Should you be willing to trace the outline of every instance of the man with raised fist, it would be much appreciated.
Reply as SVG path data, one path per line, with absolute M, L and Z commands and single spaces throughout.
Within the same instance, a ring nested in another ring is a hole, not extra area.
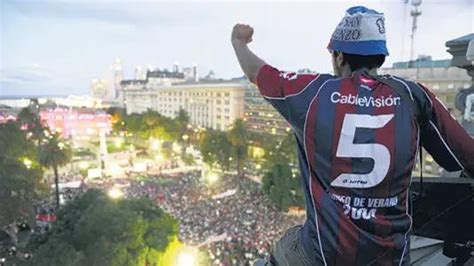
M 330 39 L 328 49 L 332 56 L 334 74 L 301 74 L 279 71 L 255 55 L 247 46 L 252 40 L 254 32 L 252 27 L 242 24 L 235 25 L 232 32 L 232 43 L 239 62 L 248 79 L 257 85 L 260 92 L 291 125 L 297 141 L 300 169 L 306 201 L 307 220 L 304 225 L 290 228 L 272 249 L 267 265 L 409 265 L 409 240 L 412 221 L 408 211 L 409 191 L 411 176 L 421 136 L 421 144 L 442 167 L 450 171 L 464 170 L 472 175 L 474 171 L 474 141 L 429 89 L 420 84 L 393 76 L 377 76 L 377 69 L 383 64 L 388 53 L 386 46 L 384 15 L 367 7 L 358 6 L 349 8 Z

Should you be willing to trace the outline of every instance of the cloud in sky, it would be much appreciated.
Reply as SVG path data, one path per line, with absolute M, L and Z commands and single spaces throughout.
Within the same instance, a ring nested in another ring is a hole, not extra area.
M 386 67 L 395 61 L 407 60 L 409 55 L 410 8 L 403 5 L 401 0 L 345 1 L 289 2 L 206 2 L 202 1 L 186 2 L 178 1 L 168 2 L 146 1 L 21 1 L 3 0 L 0 5 L 1 29 L 0 68 L 11 77 L 19 70 L 18 78 L 23 75 L 22 67 L 40 64 L 50 80 L 42 80 L 45 94 L 88 93 L 90 79 L 107 76 L 109 64 L 118 56 L 124 63 L 127 78 L 133 78 L 133 68 L 137 65 L 149 65 L 169 68 L 174 61 L 179 61 L 184 66 L 198 63 L 200 74 L 205 75 L 212 68 L 219 77 L 242 76 L 230 43 L 230 30 L 235 22 L 245 22 L 255 26 L 255 37 L 251 47 L 264 59 L 280 68 L 291 70 L 306 67 L 319 71 L 331 71 L 330 60 L 326 47 L 330 35 L 348 7 L 352 5 L 363 4 L 382 11 L 386 14 L 387 35 L 391 55 L 387 60 Z M 416 44 L 416 54 L 431 54 L 436 58 L 449 58 L 444 43 L 448 40 L 474 31 L 474 3 L 469 0 L 424 0 L 421 9 L 423 13 L 419 20 Z M 37 91 L 26 86 L 18 87 L 10 82 L 7 87 L 3 81 L 0 85 L 0 95 Z
M 5 70 L 0 70 L 0 82 L 8 82 L 21 84 L 24 83 L 30 83 L 50 81 L 51 77 L 50 76 L 45 69 L 41 68 L 38 64 L 34 64 L 34 65 L 16 68 Z

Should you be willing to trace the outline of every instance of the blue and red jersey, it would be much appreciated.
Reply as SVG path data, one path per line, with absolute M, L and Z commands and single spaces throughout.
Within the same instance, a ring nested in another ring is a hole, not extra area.
M 463 170 L 474 173 L 474 141 L 437 98 L 430 91 L 419 84 L 392 76 L 392 80 L 399 83 L 423 111 L 431 112 L 430 121 L 421 129 L 409 103 L 389 86 L 362 74 L 355 73 L 351 77 L 340 78 L 327 74 L 299 74 L 280 71 L 266 64 L 260 69 L 256 82 L 261 93 L 291 125 L 297 141 L 300 171 L 302 176 L 306 201 L 307 220 L 301 232 L 303 246 L 316 264 L 325 265 L 404 265 L 409 263 L 409 238 L 412 222 L 408 209 L 411 175 L 415 162 L 421 134 L 422 145 L 442 167 L 450 171 Z

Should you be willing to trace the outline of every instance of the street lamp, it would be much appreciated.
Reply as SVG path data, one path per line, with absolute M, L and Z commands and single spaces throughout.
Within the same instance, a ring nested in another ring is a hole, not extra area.
M 32 161 L 31 160 L 27 158 L 23 158 L 23 160 L 22 160 L 24 165 L 28 168 L 26 169 L 30 169 L 32 165 Z
M 124 196 L 123 191 L 118 188 L 114 188 L 116 187 L 109 189 L 109 190 L 107 194 L 110 198 L 115 200 L 118 199 L 122 198 Z
M 58 145 L 58 146 L 60 150 L 64 149 L 65 145 L 63 142 L 59 142 Z
M 212 184 L 216 183 L 219 179 L 219 175 L 217 175 L 217 174 L 213 172 L 209 172 L 206 177 L 207 182 L 211 184 Z
M 178 266 L 197 266 L 198 262 L 198 252 L 196 248 L 190 247 L 183 247 L 178 253 L 176 264 Z
M 119 137 L 120 138 L 116 138 L 114 141 L 115 146 L 116 148 L 120 148 L 123 144 L 124 142 L 123 138 Z
M 152 139 L 151 142 L 151 149 L 155 151 L 159 150 L 160 148 L 160 141 L 156 139 Z

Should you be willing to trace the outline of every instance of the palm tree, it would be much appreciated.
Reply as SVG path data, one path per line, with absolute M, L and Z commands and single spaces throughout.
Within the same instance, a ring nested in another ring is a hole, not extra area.
M 178 129 L 177 141 L 182 145 L 181 156 L 184 157 L 185 152 L 190 139 L 189 132 L 190 134 L 189 120 L 190 120 L 188 115 L 186 111 L 182 109 L 180 109 L 178 114 L 175 119 Z
M 158 127 L 161 121 L 161 115 L 157 112 L 150 109 L 146 109 L 148 110 L 143 114 L 143 121 L 142 136 L 146 139 L 148 139 L 150 150 L 152 146 L 153 139 L 159 136 L 159 129 Z
M 72 155 L 70 147 L 63 142 L 59 137 L 58 134 L 53 134 L 48 138 L 44 139 L 40 146 L 39 155 L 39 161 L 41 165 L 48 168 L 52 167 L 54 172 L 55 180 L 56 194 L 56 198 L 57 208 L 59 208 L 59 186 L 58 167 L 66 165 L 71 159 Z
M 34 103 L 33 103 L 28 106 L 29 107 L 22 108 L 17 117 L 17 120 L 20 124 L 20 126 L 24 126 L 26 127 L 26 131 L 32 134 L 31 136 L 35 141 L 39 142 L 44 136 L 44 128 L 41 122 L 40 115 L 39 117 L 38 109 Z
M 228 133 L 228 137 L 236 155 L 237 167 L 238 176 L 243 178 L 243 173 L 242 169 L 244 163 L 247 158 L 248 144 L 248 133 L 246 129 L 244 121 L 241 119 L 236 119 Z

